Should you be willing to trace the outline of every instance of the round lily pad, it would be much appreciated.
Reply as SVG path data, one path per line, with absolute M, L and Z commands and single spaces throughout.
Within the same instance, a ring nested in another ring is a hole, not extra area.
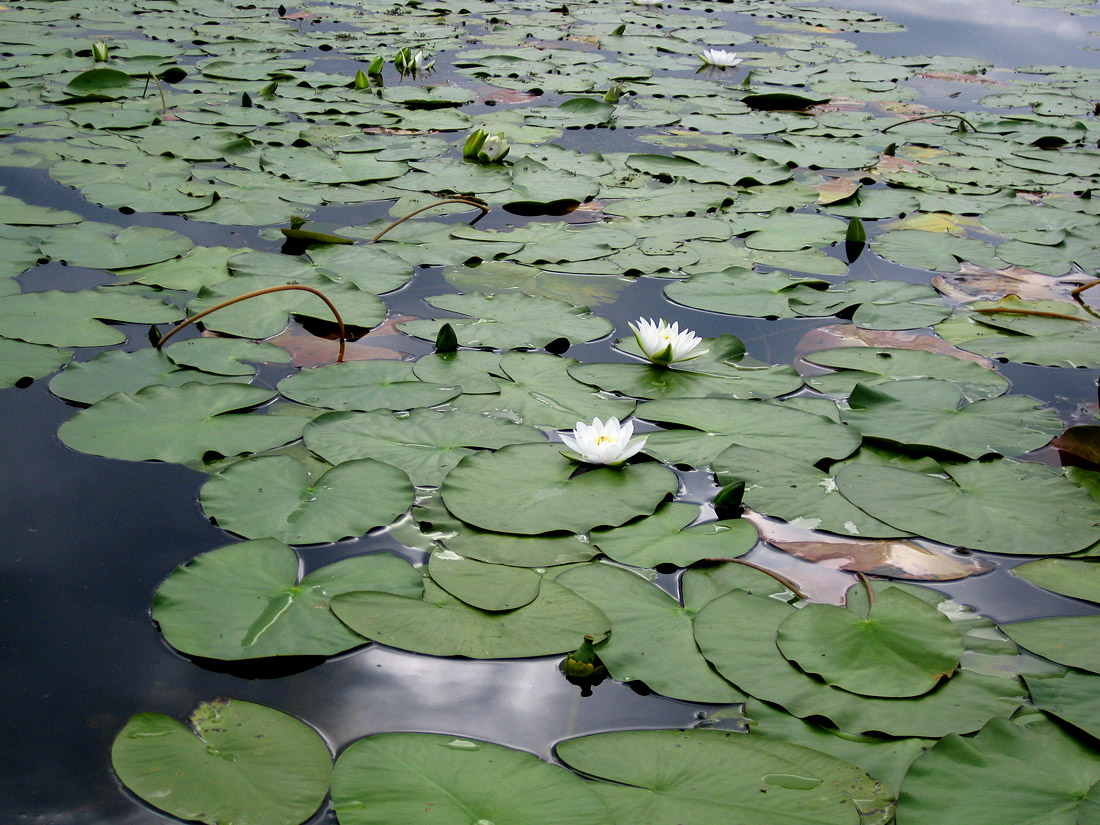
M 169 644 L 187 655 L 226 660 L 235 660 L 288 655 L 329 656 L 363 644 L 369 641 L 350 630 L 327 609 L 330 598 L 339 593 L 361 590 L 379 590 L 416 598 L 422 593 L 422 577 L 410 564 L 388 553 L 351 557 L 322 568 L 299 580 L 299 558 L 291 548 L 272 538 L 234 544 L 202 554 L 174 570 L 156 592 L 151 613 Z
M 389 524 L 411 506 L 415 494 L 406 474 L 397 467 L 367 458 L 342 463 L 312 479 L 306 465 L 289 456 L 257 456 L 234 463 L 207 481 L 200 490 L 200 500 L 205 513 L 224 529 L 249 538 L 271 537 L 295 545 L 331 542 L 347 537 L 363 535 L 371 529 Z
M 560 758 L 574 769 L 609 782 L 596 786 L 615 814 L 615 822 L 645 822 L 654 825 L 710 825 L 717 822 L 780 825 L 807 823 L 855 825 L 861 821 L 861 808 L 890 807 L 890 795 L 855 767 L 809 748 L 780 742 L 757 734 L 704 730 L 648 730 L 602 733 L 566 740 L 555 747 Z
M 528 604 L 513 610 L 487 611 L 470 606 L 452 596 L 430 580 L 426 581 L 423 599 L 404 597 L 382 592 L 358 592 L 339 595 L 331 600 L 332 609 L 341 620 L 358 633 L 385 645 L 435 656 L 463 656 L 476 659 L 533 657 L 569 652 L 579 647 L 586 635 L 602 637 L 609 628 L 608 620 L 597 608 L 561 585 L 544 579 L 541 583 L 538 596 Z
M 111 753 L 112 765 L 124 785 L 149 804 L 183 820 L 194 820 L 213 825 L 299 825 L 316 811 L 328 792 L 332 770 L 332 758 L 324 741 L 313 729 L 294 718 L 268 707 L 238 700 L 219 699 L 199 705 L 186 724 L 159 713 L 137 713 L 116 736 Z
M 442 494 L 444 503 L 455 516 L 478 527 L 499 532 L 529 535 L 563 530 L 580 534 L 598 526 L 617 526 L 637 516 L 651 514 L 664 497 L 677 491 L 679 483 L 675 473 L 662 465 L 654 463 L 629 464 L 616 467 L 581 467 L 562 456 L 558 448 L 549 444 L 512 445 L 493 453 L 483 452 L 465 457 L 444 480 Z
M 301 417 L 231 413 L 271 400 L 273 391 L 249 385 L 230 383 L 210 385 L 189 383 L 178 387 L 150 386 L 133 394 L 118 394 L 104 399 L 81 411 L 60 426 L 58 436 L 65 444 L 78 451 L 118 459 L 186 462 L 200 459 L 212 452 L 226 457 L 278 447 L 299 437 L 306 420 Z
M 498 564 L 491 564 L 464 557 L 450 550 L 438 550 L 430 555 L 428 569 L 432 579 L 449 593 L 469 605 L 487 611 L 511 610 L 528 604 L 534 600 L 539 593 L 541 576 L 532 570 Z
M 160 350 L 148 348 L 130 352 L 113 350 L 102 353 L 89 361 L 72 363 L 49 382 L 50 392 L 61 398 L 83 404 L 92 404 L 118 392 L 134 393 L 150 385 L 179 386 L 191 382 L 212 384 L 235 380 L 247 382 L 247 378 L 233 378 L 192 369 L 180 369 Z
M 1100 603 L 1100 564 L 1089 561 L 1069 559 L 1041 559 L 1036 561 L 1018 565 L 1012 569 L 1012 574 L 1048 590 L 1064 595 L 1093 602 Z
M 410 363 L 394 361 L 348 361 L 301 371 L 279 382 L 278 391 L 288 398 L 303 404 L 337 410 L 351 410 L 368 411 L 379 409 L 404 410 L 441 404 L 461 394 L 461 387 L 427 383 L 416 378 Z
M 8 387 L 26 379 L 36 379 L 48 375 L 68 363 L 72 356 L 72 351 L 5 339 L 0 339 L 0 387 Z
M 789 616 L 778 628 L 777 644 L 783 655 L 809 673 L 818 674 L 829 684 L 860 695 L 890 697 L 918 696 L 929 691 L 944 677 L 949 677 L 959 664 L 963 646 L 960 633 L 948 617 L 929 604 L 895 587 L 888 587 L 879 594 L 866 618 L 853 609 L 824 604 L 809 604 Z
M 421 733 L 386 733 L 357 740 L 341 754 L 333 775 L 332 802 L 341 825 L 423 825 L 429 821 L 443 825 L 476 825 L 480 823 L 550 825 L 567 822 L 576 825 L 605 825 L 611 820 L 607 808 L 588 783 L 561 767 L 543 762 L 531 754 L 482 741 L 456 736 Z
M 1030 651 L 1058 663 L 1100 674 L 1100 646 L 1097 642 L 1097 631 L 1100 626 L 1100 615 L 1087 615 L 1044 618 L 1003 624 L 999 626 L 1013 641 Z
M 943 465 L 950 479 L 893 467 L 852 464 L 838 470 L 835 481 L 843 496 L 868 513 L 899 528 L 940 542 L 996 553 L 1020 555 L 1052 555 L 1072 553 L 1100 540 L 1100 506 L 1083 490 L 1046 465 L 1006 460 Z

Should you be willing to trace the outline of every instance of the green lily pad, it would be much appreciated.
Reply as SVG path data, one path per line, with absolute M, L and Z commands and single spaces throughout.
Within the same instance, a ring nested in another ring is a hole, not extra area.
M 395 361 L 349 361 L 301 371 L 279 382 L 278 391 L 289 399 L 312 406 L 338 410 L 404 410 L 441 404 L 461 394 L 461 387 L 434 384 L 421 381 L 415 377 L 411 363 Z
M 929 604 L 895 587 L 880 592 L 866 617 L 852 609 L 823 604 L 809 604 L 789 616 L 778 628 L 777 645 L 784 656 L 808 673 L 819 675 L 829 684 L 862 696 L 909 697 L 927 693 L 943 678 L 949 678 L 958 666 L 963 649 L 961 634 L 948 617 Z
M 1100 779 L 1100 759 L 1093 749 L 1049 722 L 1037 722 L 1024 726 L 1005 719 L 993 719 L 974 737 L 949 736 L 915 760 L 906 777 L 898 802 L 898 825 L 909 823 L 963 821 L 977 825 L 995 825 L 1004 821 L 1004 813 L 1011 810 L 1014 821 L 1070 825 L 1095 822 L 1095 793 L 1090 791 Z
M 964 405 L 962 391 L 952 383 L 929 379 L 890 382 L 869 387 L 857 383 L 848 400 L 849 409 L 841 412 L 842 420 L 867 436 L 906 445 L 945 450 L 976 459 L 991 452 L 1013 457 L 1042 447 L 1063 430 L 1063 424 L 1058 415 L 1033 398 L 1014 395 L 980 400 Z
M 476 526 L 493 531 L 529 535 L 564 530 L 580 534 L 600 526 L 617 526 L 637 516 L 651 514 L 664 497 L 676 492 L 679 480 L 670 469 L 655 463 L 628 464 L 617 467 L 596 467 L 573 476 L 578 466 L 564 457 L 556 445 L 522 444 L 506 447 L 494 453 L 478 453 L 465 457 L 444 480 L 441 493 L 445 505 L 457 517 Z
M 1012 574 L 1048 590 L 1064 595 L 1093 602 L 1100 603 L 1100 565 L 1088 561 L 1069 559 L 1042 559 L 1016 566 L 1012 570 Z
M 504 205 L 508 211 L 524 215 L 545 214 L 559 214 L 572 209 L 595 196 L 600 186 L 593 180 L 563 169 L 553 169 L 529 157 L 518 160 L 511 169 L 513 198 Z
M 66 445 L 81 452 L 128 460 L 156 460 L 182 463 L 202 459 L 208 452 L 228 457 L 277 447 L 299 438 L 306 419 L 298 417 L 231 413 L 269 401 L 275 395 L 272 391 L 248 385 L 229 383 L 210 385 L 190 383 L 179 387 L 149 386 L 132 395 L 122 394 L 107 398 L 78 413 L 59 427 L 58 436 Z
M 744 503 L 753 510 L 788 521 L 796 526 L 824 530 L 846 536 L 889 538 L 908 536 L 907 532 L 872 516 L 854 505 L 838 491 L 834 475 L 817 469 L 809 460 L 791 458 L 777 453 L 749 448 L 735 444 L 719 454 L 713 465 L 719 484 L 723 486 L 736 481 L 746 481 Z
M 994 247 L 985 241 L 974 238 L 960 237 L 943 232 L 933 232 L 914 229 L 899 229 L 881 234 L 871 242 L 871 249 L 886 259 L 906 266 L 941 272 L 956 272 L 960 270 L 960 263 L 965 261 L 992 269 L 1003 269 L 1004 263 L 997 258 Z
M 541 348 L 558 338 L 565 338 L 573 343 L 591 341 L 610 333 L 613 327 L 610 321 L 591 314 L 587 307 L 576 307 L 553 299 L 516 293 L 489 294 L 471 293 L 436 296 L 425 300 L 435 307 L 473 317 L 473 320 L 453 318 L 402 322 L 398 326 L 404 333 L 434 341 L 443 323 L 451 323 L 462 346 L 501 349 Z
M 491 612 L 474 608 L 455 598 L 431 581 L 426 581 L 423 599 L 415 599 L 379 592 L 355 592 L 334 597 L 331 604 L 336 615 L 355 631 L 378 642 L 405 650 L 437 656 L 462 656 L 475 659 L 518 658 L 551 655 L 576 650 L 587 634 L 597 638 L 607 633 L 608 620 L 598 609 L 562 585 L 543 579 L 538 596 L 530 603 L 517 609 Z
M 412 825 L 425 822 L 425 809 L 439 825 L 516 822 L 528 825 L 551 825 L 568 821 L 577 825 L 606 825 L 610 820 L 607 808 L 588 783 L 561 767 L 545 763 L 532 754 L 481 741 L 446 735 L 419 733 L 388 733 L 370 736 L 354 742 L 339 756 L 333 778 L 332 801 L 341 825 Z
M 761 735 L 707 730 L 647 730 L 603 733 L 566 740 L 555 746 L 560 758 L 576 770 L 608 782 L 595 786 L 608 802 L 618 822 L 646 822 L 655 825 L 706 825 L 717 822 L 752 822 L 761 825 L 860 824 L 861 809 L 892 808 L 890 795 L 855 767 L 815 750 L 770 739 Z
M 1045 465 L 1005 460 L 943 465 L 949 479 L 893 467 L 853 464 L 839 469 L 835 481 L 843 496 L 868 513 L 912 533 L 941 542 L 990 552 L 1018 555 L 1055 555 L 1076 552 L 1100 540 L 1100 506 L 1085 492 Z
M 499 366 L 493 370 L 488 361 L 475 362 L 464 357 L 474 353 L 458 353 L 459 363 L 484 365 L 493 371 L 484 375 L 485 379 L 497 374 L 502 380 L 497 381 L 499 392 L 495 394 L 464 394 L 451 403 L 459 409 L 502 417 L 534 426 L 570 429 L 579 421 L 589 422 L 598 416 L 603 421 L 610 417 L 625 419 L 633 410 L 636 404 L 632 399 L 610 398 L 571 376 L 570 371 L 579 367 L 576 360 L 543 353 L 508 352 L 499 357 Z M 467 380 L 460 375 L 455 378 L 461 382 Z
M 646 579 L 622 568 L 600 563 L 574 567 L 554 579 L 594 605 L 607 616 L 611 624 L 611 636 L 599 649 L 600 658 L 613 678 L 625 682 L 639 680 L 659 694 L 688 701 L 724 703 L 743 701 L 743 695 L 713 670 L 696 648 L 692 634 L 692 616 L 672 597 Z
M 422 591 L 422 576 L 405 561 L 386 553 L 348 558 L 315 571 L 299 581 L 299 558 L 291 548 L 272 538 L 234 544 L 201 554 L 173 571 L 156 592 L 151 613 L 168 643 L 186 655 L 225 660 L 236 660 L 289 655 L 328 656 L 365 644 L 367 640 L 347 628 L 328 608 L 330 598 L 339 593 L 363 590 L 379 590 L 417 598 Z
M 922 351 L 883 347 L 846 347 L 807 354 L 803 358 L 809 363 L 837 370 L 836 373 L 810 376 L 805 379 L 808 385 L 822 392 L 848 395 L 858 382 L 870 385 L 913 378 L 933 378 L 950 382 L 958 386 L 967 400 L 1000 396 L 1008 390 L 1009 382 L 1003 376 L 972 361 Z
M 1025 696 L 1022 684 L 1013 677 L 987 675 L 961 668 L 930 692 L 911 698 L 858 697 L 809 675 L 783 657 L 775 643 L 780 624 L 796 611 L 794 607 L 761 595 L 752 595 L 734 590 L 711 601 L 699 611 L 695 621 L 695 638 L 705 657 L 732 683 L 756 698 L 773 703 L 802 718 L 821 716 L 830 720 L 839 730 L 851 733 L 881 733 L 893 736 L 940 737 L 952 732 L 969 732 L 977 729 L 992 717 L 1009 715 Z M 973 624 L 963 612 L 951 618 Z M 971 636 L 963 636 L 968 648 L 975 644 Z
M 675 424 L 690 428 L 654 433 L 648 436 L 645 452 L 667 463 L 684 463 L 697 467 L 711 465 L 722 451 L 734 444 L 769 450 L 814 464 L 824 458 L 844 458 L 856 450 L 860 443 L 860 433 L 854 429 L 809 412 L 762 402 L 715 398 L 693 398 L 680 400 L 657 400 L 640 405 L 635 412 L 637 417 L 665 424 Z
M 95 347 L 119 344 L 127 340 L 124 332 L 97 319 L 148 324 L 171 323 L 181 319 L 182 311 L 154 299 L 140 295 L 130 295 L 111 288 L 74 292 L 50 291 L 14 294 L 0 297 L 0 335 L 33 343 L 55 346 Z
M 271 537 L 295 545 L 331 542 L 347 537 L 361 536 L 371 529 L 387 525 L 408 509 L 413 501 L 413 489 L 407 475 L 398 468 L 367 458 L 342 463 L 313 478 L 306 466 L 290 456 L 257 456 L 235 463 L 208 480 L 200 490 L 200 501 L 205 513 L 224 529 L 249 538 Z
M 341 412 L 328 413 L 313 420 L 305 429 L 304 437 L 307 448 L 332 464 L 368 457 L 402 468 L 417 486 L 439 486 L 444 476 L 464 457 L 478 448 L 497 449 L 511 444 L 544 442 L 545 438 L 538 430 L 502 419 L 456 410 L 417 409 L 406 413 L 394 413 L 383 410 L 367 413 Z
M 453 596 L 473 607 L 488 611 L 499 611 L 512 610 L 531 603 L 538 595 L 542 577 L 531 570 L 518 567 L 487 563 L 464 557 L 450 550 L 433 551 L 429 559 L 428 569 L 433 581 Z
M 1036 707 L 1074 726 L 1096 738 L 1100 732 L 1100 676 L 1081 670 L 1072 669 L 1053 675 L 1023 675 L 1031 696 L 1031 703 Z
M 268 707 L 238 700 L 220 699 L 200 704 L 185 724 L 159 713 L 137 713 L 116 736 L 111 751 L 112 766 L 124 785 L 145 801 L 179 819 L 195 820 L 212 825 L 297 825 L 310 817 L 325 800 L 332 774 L 332 758 L 324 741 L 313 729 L 294 718 Z
M 155 349 L 145 349 L 132 352 L 113 350 L 99 354 L 89 361 L 73 363 L 51 380 L 49 385 L 52 393 L 61 398 L 83 404 L 92 404 L 117 392 L 133 393 L 152 385 L 179 386 L 191 382 L 210 384 L 239 380 L 196 370 L 179 368 L 162 351 Z
M 699 516 L 698 506 L 683 502 L 670 502 L 659 506 L 653 515 L 615 528 L 591 530 L 590 540 L 600 551 L 617 562 L 638 567 L 655 567 L 660 564 L 673 564 L 679 567 L 687 567 L 702 559 L 734 558 L 744 555 L 754 547 L 758 538 L 757 529 L 750 523 L 741 519 L 727 519 L 690 526 Z
M 174 343 L 163 351 L 174 364 L 221 375 L 234 376 L 252 376 L 257 370 L 246 362 L 269 363 L 289 363 L 293 357 L 287 351 L 272 344 L 239 339 L 200 337 Z
M 797 314 L 807 316 L 836 315 L 853 308 L 852 321 L 856 326 L 866 329 L 913 329 L 934 325 L 950 315 L 951 311 L 934 290 L 924 285 L 890 281 L 849 280 L 843 284 L 830 287 L 827 291 L 799 292 L 790 297 L 790 307 Z
M 5 339 L 0 339 L 0 388 L 12 386 L 22 381 L 41 378 L 54 372 L 68 363 L 72 356 L 72 351 Z
M 71 265 L 108 269 L 120 269 L 157 263 L 186 254 L 194 245 L 190 239 L 171 230 L 145 226 L 134 226 L 122 229 L 107 224 L 84 222 L 78 225 L 57 229 L 42 244 L 42 253 L 52 259 L 65 261 Z
M 1001 624 L 1001 630 L 1023 648 L 1060 664 L 1089 671 L 1093 673 L 1100 673 L 1100 647 L 1097 643 L 1097 629 L 1100 624 L 1100 615 L 1045 618 Z
M 492 373 L 500 374 L 501 355 L 497 353 L 478 351 L 458 351 L 449 353 L 428 353 L 417 360 L 413 367 L 414 375 L 422 381 L 446 385 L 461 385 L 464 394 L 497 394 L 502 390 L 499 382 L 492 377 Z

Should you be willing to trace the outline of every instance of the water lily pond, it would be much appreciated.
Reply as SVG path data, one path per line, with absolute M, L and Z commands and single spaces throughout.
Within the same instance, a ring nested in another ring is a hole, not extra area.
M 212 0 L 32 0 L 0 8 L 0 393 L 4 424 L 3 695 L 10 741 L 2 821 L 42 825 L 247 824 L 674 825 L 921 825 L 1100 822 L 1100 426 L 1096 425 L 1100 345 L 1100 6 L 1083 0 L 853 3 L 431 0 L 250 4 Z

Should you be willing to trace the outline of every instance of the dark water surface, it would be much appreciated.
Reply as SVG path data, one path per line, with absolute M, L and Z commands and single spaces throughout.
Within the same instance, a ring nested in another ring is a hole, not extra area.
M 480 662 L 423 657 L 374 645 L 329 660 L 292 662 L 277 672 L 229 672 L 181 657 L 165 644 L 148 616 L 153 591 L 174 567 L 231 539 L 205 519 L 196 499 L 205 475 L 177 465 L 117 461 L 76 453 L 58 442 L 56 428 L 77 410 L 50 395 L 43 379 L 29 387 L 0 390 L 2 552 L 0 590 L 0 704 L 5 722 L 0 825 L 150 825 L 169 820 L 123 791 L 109 768 L 109 744 L 130 715 L 145 710 L 180 716 L 197 701 L 223 695 L 263 703 L 307 720 L 325 732 L 335 752 L 365 734 L 391 730 L 438 731 L 491 740 L 549 757 L 553 742 L 578 733 L 629 727 L 689 726 L 705 706 L 639 694 L 625 685 L 607 680 L 587 698 L 559 676 L 556 657 L 513 662 Z M 954 2 L 856 0 L 847 6 L 874 10 L 909 27 L 905 34 L 845 35 L 876 54 L 940 54 L 982 58 L 1004 68 L 1044 63 L 1100 67 L 1096 19 L 993 0 Z M 0 186 L 30 203 L 53 206 L 119 225 L 154 224 L 189 234 L 198 244 L 278 249 L 249 229 L 234 230 L 175 217 L 129 216 L 88 204 L 74 191 L 53 182 L 40 170 L 0 167 Z M 1089 611 L 1082 603 L 1045 594 L 1006 573 L 1014 561 L 1002 559 L 994 573 L 936 587 L 998 620 Z M 752 356 L 773 363 L 790 362 L 801 335 L 820 324 L 814 320 L 771 322 L 677 308 L 679 321 L 704 336 L 731 332 L 744 339 Z M 1068 418 L 1095 401 L 1096 372 L 1005 365 L 1002 369 L 1019 391 L 1041 397 Z M 618 303 L 599 310 L 621 330 L 640 314 L 660 315 L 665 281 L 640 278 Z M 395 550 L 417 557 L 385 533 L 303 552 L 307 571 L 360 551 Z M 24 280 L 24 290 L 83 289 L 111 279 L 102 272 L 50 266 Z M 436 270 L 424 271 L 405 291 L 385 297 L 392 313 L 426 314 L 422 297 L 450 289 Z M 564 144 L 595 150 L 651 149 L 628 132 L 569 132 Z M 364 223 L 382 212 L 387 204 L 317 210 L 314 219 Z M 919 280 L 901 268 L 867 255 L 849 274 Z M 609 357 L 606 341 L 570 349 L 580 359 Z M 754 22 L 729 15 L 732 29 L 757 32 Z M 498 211 L 480 226 L 500 226 L 513 219 Z M 411 354 L 426 351 L 426 343 L 409 340 L 402 347 Z M 133 329 L 134 346 L 144 346 L 145 327 Z M 333 814 L 325 807 L 311 822 L 330 821 Z M 929 83 L 929 99 L 934 106 L 937 89 Z M 805 563 L 786 559 L 792 570 Z

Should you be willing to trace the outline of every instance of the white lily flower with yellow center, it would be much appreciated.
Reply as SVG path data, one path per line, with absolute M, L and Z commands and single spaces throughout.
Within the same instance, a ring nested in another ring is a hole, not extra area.
M 638 344 L 644 354 L 654 365 L 663 366 L 676 362 L 692 359 L 704 354 L 709 351 L 697 349 L 702 340 L 690 330 L 679 330 L 678 323 L 669 324 L 663 319 L 656 322 L 650 319 L 640 318 L 637 324 L 629 323 Z
M 713 66 L 724 69 L 732 67 L 740 63 L 743 59 L 737 57 L 735 52 L 729 52 L 718 49 L 707 49 L 699 55 L 704 64 Z
M 633 423 L 621 424 L 617 418 L 611 417 L 605 423 L 598 418 L 594 418 L 591 424 L 578 421 L 571 434 L 561 434 L 562 441 L 572 454 L 563 454 L 572 459 L 586 463 L 613 466 L 620 465 L 643 449 L 646 442 L 646 437 L 633 438 Z

